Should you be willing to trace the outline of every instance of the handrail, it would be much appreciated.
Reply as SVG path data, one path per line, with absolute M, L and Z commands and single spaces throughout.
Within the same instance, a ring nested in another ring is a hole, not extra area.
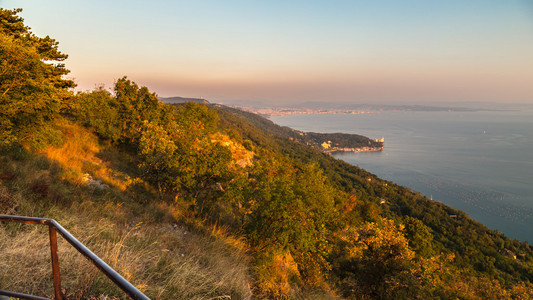
M 47 225 L 49 228 L 49 232 L 53 277 L 55 297 L 56 300 L 62 300 L 63 296 L 61 292 L 61 288 L 58 257 L 57 238 L 56 231 L 77 250 L 96 266 L 102 272 L 127 294 L 133 299 L 138 300 L 149 300 L 149 298 L 136 288 L 96 255 L 81 243 L 57 222 L 53 219 L 19 216 L 4 215 L 0 214 L 0 221 L 7 222 L 27 223 L 28 224 Z M 35 299 L 42 300 L 47 298 L 0 290 L 0 295 L 16 297 L 23 299 Z

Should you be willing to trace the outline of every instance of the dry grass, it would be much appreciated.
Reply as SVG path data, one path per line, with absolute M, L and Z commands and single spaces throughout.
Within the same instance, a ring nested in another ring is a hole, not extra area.
M 49 296 L 53 294 L 53 290 L 51 280 L 45 280 L 51 278 L 50 257 L 50 251 L 48 247 L 47 232 L 46 227 L 36 226 L 11 226 L 8 230 L 3 225 L 0 229 L 0 285 L 3 289 L 32 294 L 37 294 Z M 12 231 L 15 230 L 22 233 L 14 235 Z
M 66 134 L 73 138 L 60 148 L 47 148 L 44 153 L 46 157 L 27 153 L 15 158 L 8 150 L 0 153 L 0 213 L 54 218 L 90 249 L 118 272 L 153 299 L 251 299 L 249 262 L 245 242 L 226 233 L 222 228 L 201 226 L 197 231 L 191 224 L 180 223 L 175 217 L 184 215 L 177 206 L 150 198 L 150 193 L 132 196 L 127 190 L 123 191 L 128 185 L 124 171 L 116 167 L 128 163 L 113 160 L 120 158 L 106 153 L 108 160 L 99 158 L 102 149 L 97 139 L 84 129 L 71 124 L 64 124 Z M 0 286 L 5 289 L 49 297 L 53 295 L 47 227 L 43 226 L 0 223 Z M 107 295 L 125 298 L 123 293 L 63 239 L 59 237 L 59 256 L 61 271 L 62 285 L 71 299 L 82 299 L 92 296 Z M 78 176 L 87 172 L 110 186 L 101 191 L 95 190 L 77 181 Z M 93 167 L 89 170 L 88 163 L 98 165 Z
M 65 171 L 62 178 L 74 184 L 87 184 L 87 174 L 102 182 L 123 191 L 131 184 L 135 181 L 126 174 L 110 167 L 110 162 L 102 159 L 97 155 L 107 149 L 100 145 L 96 136 L 83 127 L 64 121 L 60 125 L 61 130 L 65 136 L 65 142 L 61 147 L 53 146 L 49 146 L 41 151 L 49 159 L 58 163 Z
M 207 299 L 228 296 L 232 299 L 245 299 L 250 298 L 247 258 L 232 251 L 225 246 L 223 241 L 185 231 L 181 228 L 170 226 L 146 226 L 140 225 L 129 228 L 118 228 L 113 224 L 105 221 L 82 226 L 76 226 L 71 232 L 81 231 L 76 236 L 119 273 L 142 291 L 154 299 Z M 47 230 L 44 226 L 23 225 L 28 228 L 10 228 L 0 227 L 0 285 L 5 289 L 46 296 L 52 296 L 50 259 Z M 64 240 L 59 238 L 59 254 L 63 287 L 71 293 L 84 297 L 101 294 L 124 297 L 122 292 Z

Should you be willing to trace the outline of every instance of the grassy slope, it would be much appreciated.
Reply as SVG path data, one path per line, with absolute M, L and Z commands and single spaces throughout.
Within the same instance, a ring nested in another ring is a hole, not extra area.
M 249 259 L 241 240 L 228 236 L 224 229 L 187 221 L 180 207 L 157 200 L 137 176 L 133 162 L 128 156 L 100 143 L 96 137 L 85 129 L 65 121 L 61 127 L 67 142 L 60 148 L 49 147 L 39 154 L 33 154 L 22 148 L 1 149 L 0 158 L 0 213 L 53 218 L 57 220 L 75 236 L 120 273 L 153 299 L 176 299 L 180 298 L 201 299 L 224 296 L 245 299 L 251 297 L 250 284 Z M 47 228 L 22 224 L 3 224 L 0 228 L 0 285 L 3 289 L 48 296 L 53 294 L 50 272 Z M 63 286 L 73 298 L 100 294 L 122 296 L 112 283 L 100 273 L 64 241 L 60 241 L 59 248 Z

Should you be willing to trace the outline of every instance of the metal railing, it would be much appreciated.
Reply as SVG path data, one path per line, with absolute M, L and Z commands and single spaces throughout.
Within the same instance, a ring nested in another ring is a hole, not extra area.
M 63 296 L 61 290 L 61 283 L 59 265 L 57 241 L 57 232 L 76 249 L 97 267 L 103 273 L 128 295 L 135 300 L 149 300 L 149 298 L 136 288 L 80 242 L 58 223 L 53 219 L 20 216 L 0 215 L 0 222 L 12 222 L 32 224 L 45 225 L 49 226 L 49 232 L 53 280 L 55 299 L 62 300 Z M 50 300 L 46 298 L 9 291 L 0 290 L 0 295 L 24 299 Z

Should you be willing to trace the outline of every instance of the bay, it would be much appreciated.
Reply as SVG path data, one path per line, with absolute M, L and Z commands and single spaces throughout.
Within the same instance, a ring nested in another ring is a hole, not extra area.
M 329 114 L 290 115 L 270 118 L 277 124 L 299 130 L 330 133 L 337 132 L 360 134 L 372 138 L 385 138 L 385 149 L 380 152 L 358 153 L 336 153 L 334 157 L 358 166 L 378 176 L 420 192 L 426 196 L 463 211 L 490 228 L 499 230 L 510 237 L 533 243 L 533 111 L 518 111 L 429 112 L 407 111 L 383 111 L 373 114 Z

